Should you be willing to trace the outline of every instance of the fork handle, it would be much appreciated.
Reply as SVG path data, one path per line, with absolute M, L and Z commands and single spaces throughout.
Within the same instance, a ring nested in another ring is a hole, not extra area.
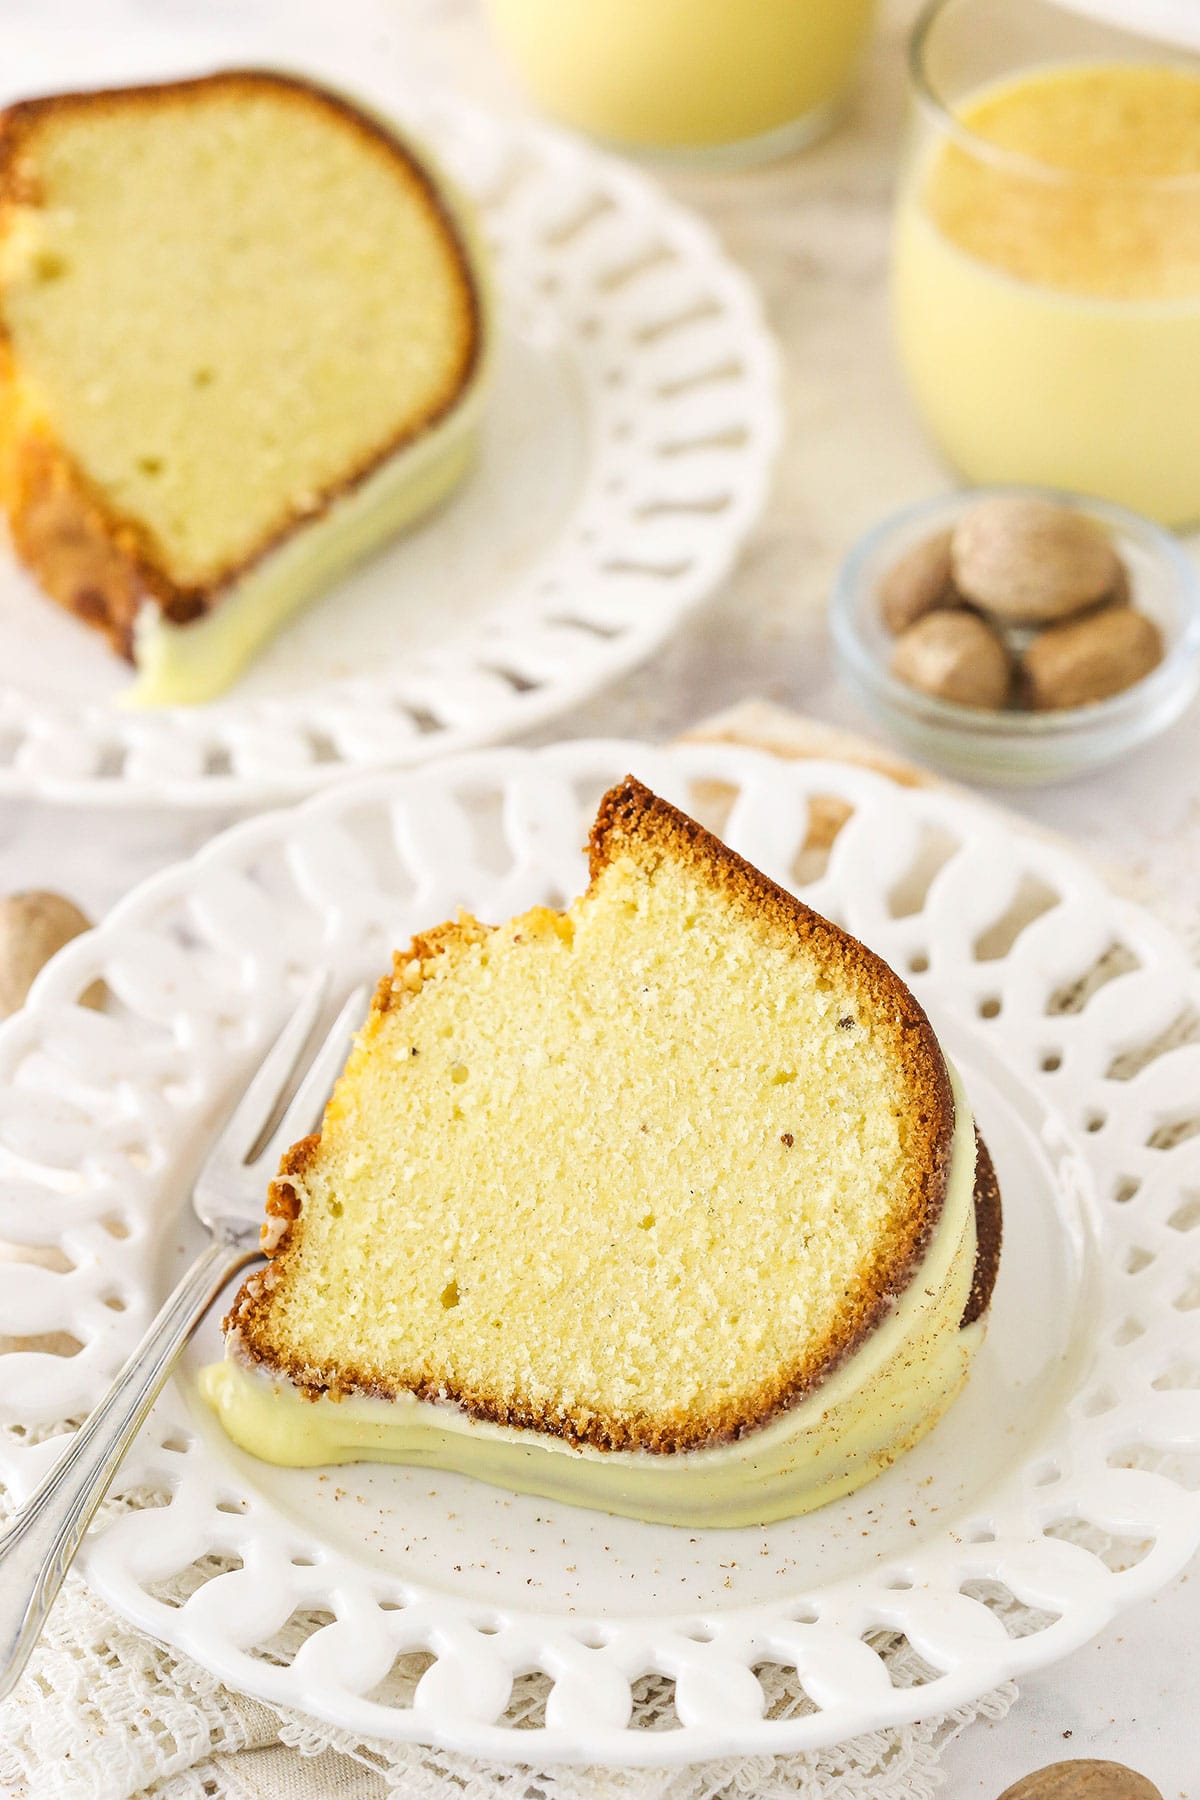
M 217 1241 L 207 1247 L 182 1277 L 105 1395 L 73 1437 L 69 1448 L 0 1536 L 0 1700 L 12 1689 L 27 1663 L 88 1526 L 130 1444 L 175 1365 L 190 1334 L 228 1280 L 261 1255 L 258 1248 Z

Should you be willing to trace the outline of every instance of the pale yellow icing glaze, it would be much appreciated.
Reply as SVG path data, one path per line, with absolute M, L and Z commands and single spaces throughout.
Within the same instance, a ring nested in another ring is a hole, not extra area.
M 559 1438 L 480 1422 L 453 1406 L 402 1397 L 307 1400 L 296 1388 L 246 1363 L 231 1340 L 225 1361 L 202 1370 L 200 1390 L 235 1443 L 265 1460 L 288 1466 L 384 1461 L 445 1468 L 522 1492 L 652 1521 L 692 1527 L 759 1525 L 808 1511 L 851 1493 L 895 1461 L 937 1422 L 960 1388 L 985 1329 L 984 1321 L 959 1329 L 972 1284 L 976 1250 L 974 1214 L 975 1140 L 973 1115 L 954 1071 L 956 1124 L 945 1206 L 922 1263 L 888 1315 L 855 1354 L 813 1394 L 743 1440 L 685 1454 L 611 1453 L 569 1447 Z
M 319 521 L 300 530 L 221 594 L 211 613 L 181 626 L 165 618 L 158 606 L 145 606 L 135 623 L 136 680 L 120 697 L 123 705 L 140 708 L 204 702 L 223 692 L 291 616 L 351 566 L 432 509 L 449 494 L 465 474 L 476 450 L 482 395 L 477 381 L 441 425 L 332 505 Z

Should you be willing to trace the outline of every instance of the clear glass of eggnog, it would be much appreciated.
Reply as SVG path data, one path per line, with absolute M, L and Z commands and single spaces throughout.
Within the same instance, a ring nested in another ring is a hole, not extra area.
M 877 0 L 485 0 L 485 8 L 497 41 L 541 108 L 565 123 L 622 148 L 697 157 L 709 162 L 744 163 L 780 155 L 819 135 L 839 114 L 870 32 Z
M 917 26 L 911 47 L 912 128 L 896 216 L 892 290 L 900 354 L 918 408 L 949 462 L 975 483 L 1032 482 L 1098 495 L 1177 526 L 1200 522 L 1200 58 L 1039 0 L 933 0 Z

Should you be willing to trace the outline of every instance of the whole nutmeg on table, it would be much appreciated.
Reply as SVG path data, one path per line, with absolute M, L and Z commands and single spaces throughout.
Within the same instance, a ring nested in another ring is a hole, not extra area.
M 908 628 L 895 642 L 891 666 L 894 673 L 909 686 L 931 695 L 966 706 L 994 709 L 1004 706 L 1012 683 L 1012 662 L 1003 641 L 980 617 L 964 610 L 931 612 Z
M 91 921 L 72 901 L 52 891 L 32 890 L 0 898 L 0 1018 L 8 1017 L 23 1005 L 38 973 L 64 945 L 91 927 Z M 103 1005 L 104 984 L 95 982 L 82 997 L 82 1003 L 96 1009 Z
M 998 1800 L 1164 1800 L 1160 1790 L 1149 1780 L 1124 1766 L 1105 1761 L 1073 1760 L 1046 1767 L 1021 1779 L 998 1796 Z
M 1109 698 L 1143 679 L 1164 657 L 1163 637 L 1155 622 L 1136 610 L 1129 574 L 1105 528 L 1083 510 L 1036 496 L 1004 493 L 979 500 L 964 509 L 955 526 L 911 545 L 878 582 L 877 597 L 882 622 L 896 639 L 890 669 L 902 681 L 919 692 L 979 709 L 1066 710 Z

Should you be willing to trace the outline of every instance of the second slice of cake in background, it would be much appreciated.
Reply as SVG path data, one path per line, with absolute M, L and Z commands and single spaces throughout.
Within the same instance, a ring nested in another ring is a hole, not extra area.
M 859 1487 L 924 1435 L 958 1391 L 982 1334 L 999 1252 L 1000 1199 L 965 1096 L 915 998 L 876 955 L 760 874 L 686 816 L 630 779 L 605 797 L 591 839 L 591 885 L 565 913 L 539 907 L 495 929 L 464 915 L 419 937 L 394 962 L 316 1135 L 287 1154 L 268 1200 L 267 1268 L 246 1281 L 227 1320 L 227 1360 L 205 1372 L 205 1390 L 233 1439 L 258 1455 L 293 1465 L 380 1458 L 454 1468 L 493 1482 L 649 1519 L 706 1526 L 757 1523 L 807 1510 Z
M 234 70 L 190 81 L 30 100 L 0 113 L 0 495 L 16 550 L 48 594 L 100 631 L 138 670 L 131 698 L 149 704 L 204 700 L 222 691 L 289 616 L 350 564 L 437 504 L 465 473 L 477 438 L 486 335 L 482 277 L 469 220 L 425 155 L 386 124 L 342 97 L 289 75 Z

